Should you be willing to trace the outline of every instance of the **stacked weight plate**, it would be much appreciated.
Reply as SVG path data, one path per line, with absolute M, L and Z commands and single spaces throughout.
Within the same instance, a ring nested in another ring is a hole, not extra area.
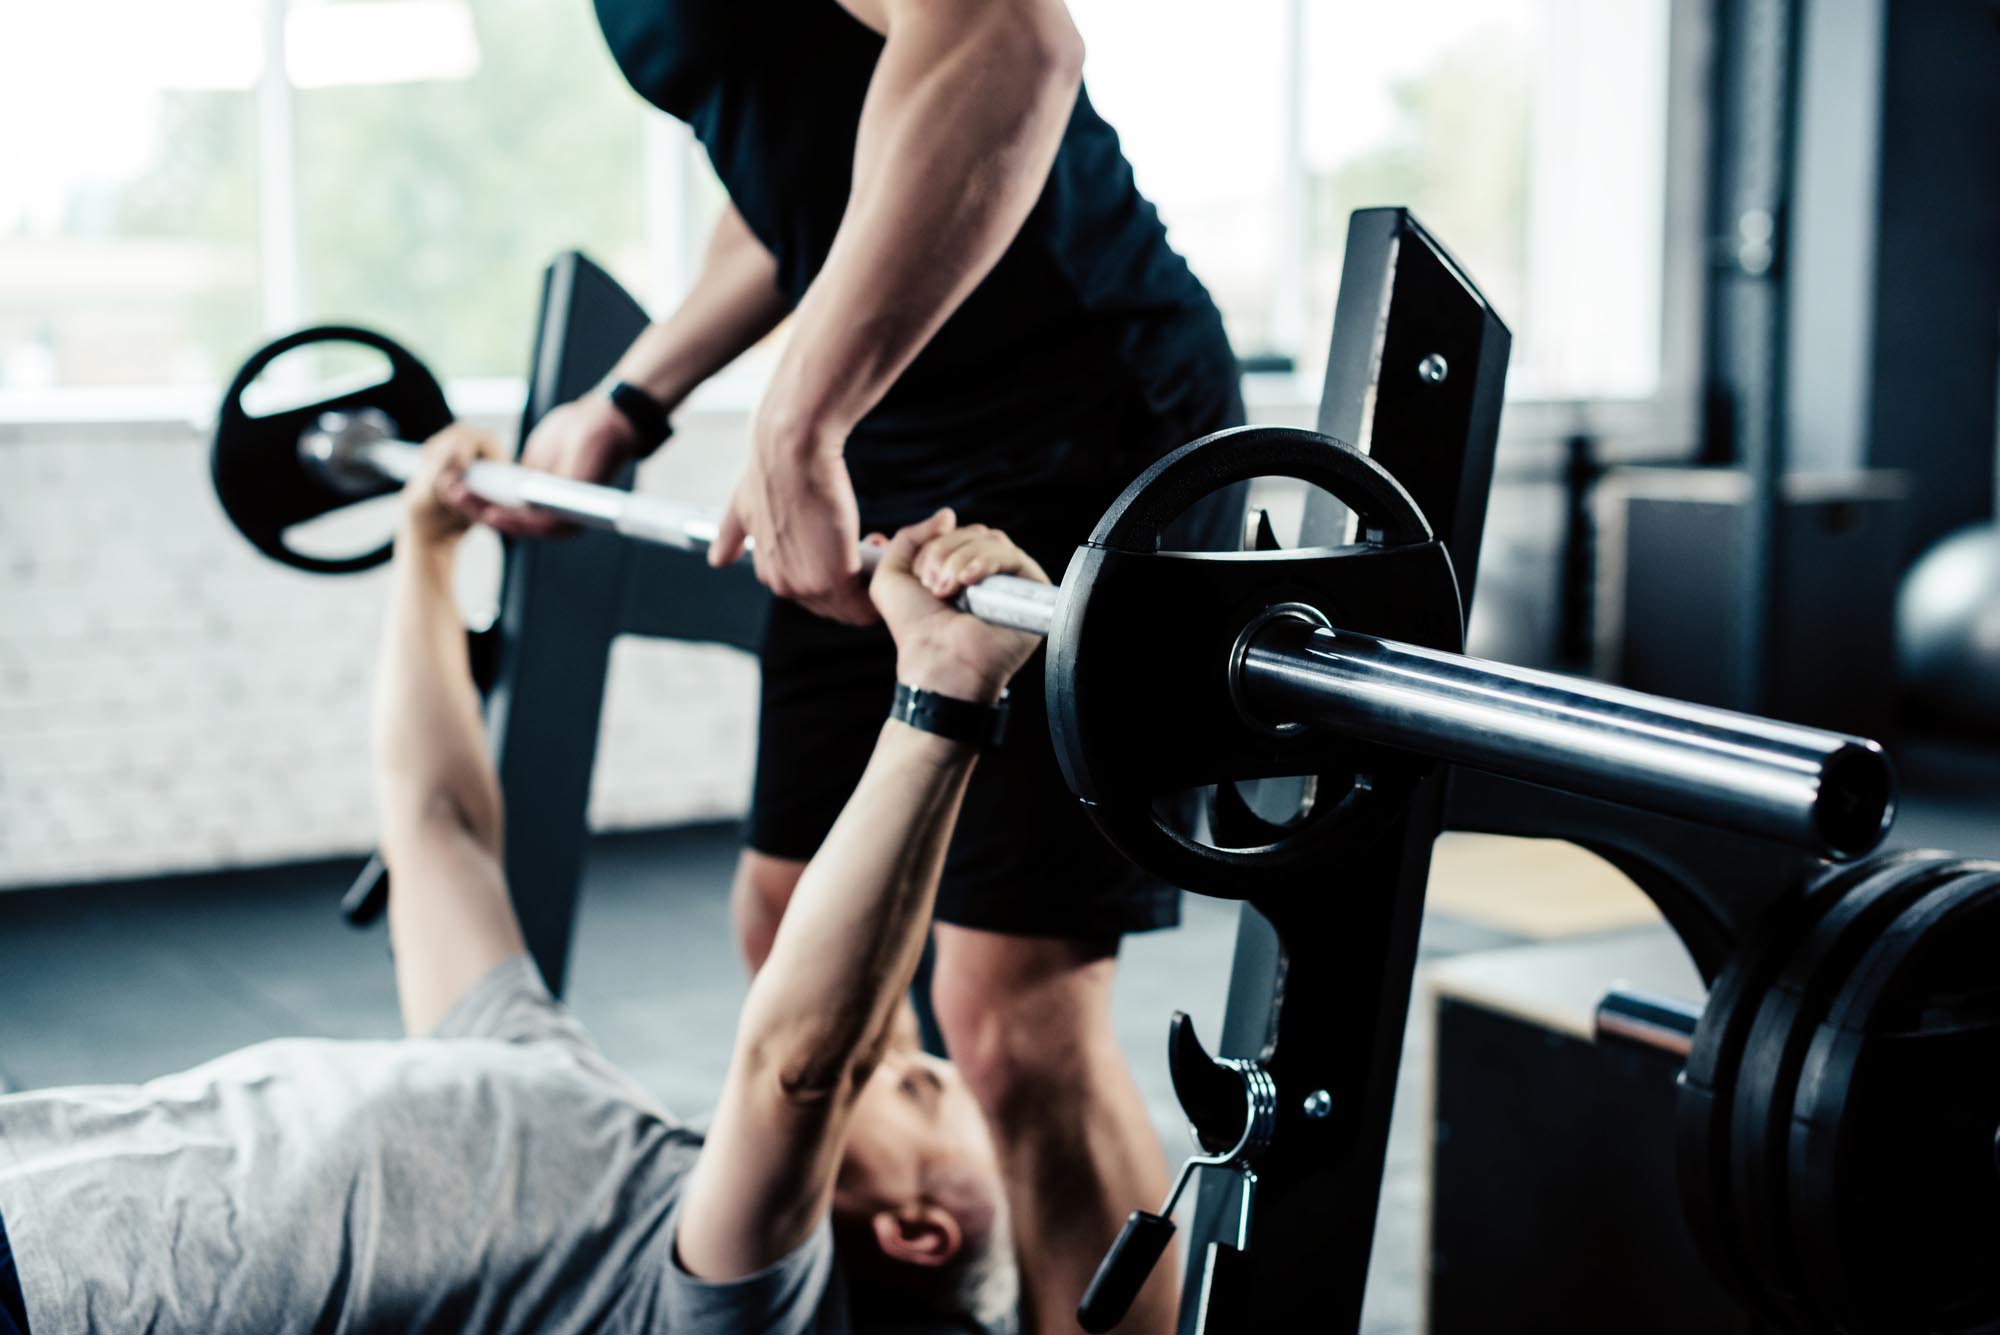
M 2000 896 L 2000 865 L 1914 851 L 1887 855 L 1823 873 L 1780 902 L 1715 983 L 1682 1081 L 1680 1170 L 1689 1218 L 1713 1265 L 1737 1291 L 1796 1330 L 1977 1332 L 2000 1328 Z

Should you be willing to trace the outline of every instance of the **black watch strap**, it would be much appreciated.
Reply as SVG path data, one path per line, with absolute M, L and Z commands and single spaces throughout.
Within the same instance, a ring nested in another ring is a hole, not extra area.
M 650 393 L 628 382 L 613 381 L 606 390 L 608 399 L 639 435 L 641 442 L 639 457 L 643 458 L 651 455 L 674 434 L 665 406 Z
M 987 705 L 930 692 L 898 681 L 889 717 L 919 730 L 951 740 L 969 743 L 982 750 L 997 748 L 1004 739 L 1009 709 L 1006 693 L 995 705 Z

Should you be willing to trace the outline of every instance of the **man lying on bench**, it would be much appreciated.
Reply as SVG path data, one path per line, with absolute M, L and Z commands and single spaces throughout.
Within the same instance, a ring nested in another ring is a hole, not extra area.
M 920 953 L 943 856 L 979 745 L 887 720 L 865 775 L 805 876 L 745 1002 L 718 1110 L 705 1137 L 680 1124 L 605 1059 L 528 961 L 502 873 L 502 803 L 483 734 L 450 583 L 464 465 L 494 448 L 479 432 L 455 426 L 431 442 L 402 519 L 373 733 L 384 850 L 393 874 L 390 921 L 405 1041 L 291 1040 L 261 1044 L 141 1086 L 53 1090 L 0 1097 L 0 1335 L 117 1332 L 276 1335 L 280 1332 L 820 1332 L 892 1318 L 901 1330 L 1009 1322 L 1017 1286 L 995 1158 L 979 1108 L 950 1066 L 891 1040 Z M 896 639 L 900 680 L 918 690 L 990 707 L 1037 642 L 956 612 L 947 602 L 965 585 L 999 572 L 1046 578 L 1007 538 L 940 514 L 890 539 L 870 592 Z

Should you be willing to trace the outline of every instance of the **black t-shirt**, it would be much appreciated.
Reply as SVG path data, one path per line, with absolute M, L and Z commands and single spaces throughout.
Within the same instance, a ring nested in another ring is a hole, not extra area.
M 1210 420 L 1235 394 L 1236 365 L 1213 302 L 1168 240 L 1154 206 L 1139 192 L 1115 132 L 1080 92 L 1044 189 L 1012 245 L 850 437 L 846 456 L 867 521 L 898 524 L 946 501 L 997 522 L 1050 515 L 1053 491 L 1085 509 L 1097 507 L 1147 459 L 1187 438 L 1189 424 Z M 885 41 L 832 0 L 595 0 L 610 50 L 633 87 L 656 106 L 690 125 L 748 227 L 776 257 L 779 285 L 795 304 L 821 269 L 846 208 L 862 102 Z

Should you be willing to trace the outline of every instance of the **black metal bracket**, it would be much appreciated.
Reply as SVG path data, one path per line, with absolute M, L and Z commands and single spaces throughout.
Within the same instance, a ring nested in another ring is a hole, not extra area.
M 1220 1052 L 1263 1062 L 1278 1084 L 1279 1116 L 1252 1210 L 1253 1247 L 1238 1263 L 1249 1273 L 1230 1289 L 1242 1310 L 1210 1315 L 1207 1330 L 1353 1330 L 1358 1326 L 1433 843 L 1444 822 L 1443 772 L 1424 780 L 1404 813 L 1381 839 L 1327 871 L 1318 893 L 1252 897 L 1241 916 Z M 1368 452 L 1408 490 L 1448 552 L 1468 609 L 1490 489 L 1510 334 L 1462 269 L 1406 209 L 1358 211 L 1351 220 L 1318 429 Z M 1238 1188 L 1225 1181 L 1202 1186 L 1191 1241 L 1194 1248 L 1235 1235 Z M 1316 496 L 1308 500 L 1302 545 L 1337 545 L 1348 538 L 1349 511 Z M 1192 1266 L 1183 1293 L 1181 1331 L 1192 1335 L 1203 1311 L 1203 1268 Z

